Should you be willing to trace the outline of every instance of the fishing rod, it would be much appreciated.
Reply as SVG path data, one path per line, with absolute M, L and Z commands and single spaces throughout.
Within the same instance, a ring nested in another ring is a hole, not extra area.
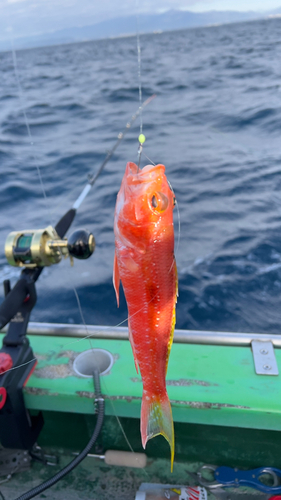
M 141 104 L 135 114 L 133 114 L 130 121 L 126 125 L 124 130 L 118 134 L 118 138 L 112 149 L 108 152 L 106 157 L 95 175 L 91 175 L 91 173 L 88 177 L 88 182 L 75 202 L 72 208 L 76 210 L 81 204 L 89 192 L 99 176 L 113 154 L 120 143 L 123 139 L 126 134 L 131 127 L 136 118 L 141 114 L 143 108 L 149 104 L 156 96 L 156 94 L 152 94 L 142 105 Z M 140 144 L 145 141 L 145 136 L 140 132 L 139 141 Z
M 43 426 L 43 417 L 41 412 L 36 416 L 30 416 L 25 406 L 23 394 L 23 387 L 34 370 L 37 362 L 26 334 L 31 312 L 36 303 L 37 297 L 35 284 L 44 267 L 59 263 L 64 258 L 69 257 L 72 263 L 73 258 L 86 259 L 91 256 L 95 248 L 94 236 L 89 232 L 81 229 L 74 232 L 66 240 L 65 235 L 72 224 L 78 209 L 88 194 L 118 146 L 142 110 L 146 106 L 154 99 L 155 95 L 151 95 L 133 115 L 123 131 L 118 134 L 118 138 L 95 174 L 89 175 L 87 184 L 70 209 L 62 217 L 54 227 L 50 226 L 43 229 L 16 231 L 10 233 L 7 237 L 5 245 L 5 254 L 10 265 L 22 268 L 20 278 L 12 289 L 9 280 L 4 280 L 4 291 L 5 297 L 0 307 L 0 330 L 9 323 L 8 331 L 3 340 L 3 344 L 0 350 L 0 442 L 6 448 L 13 448 L 30 450 L 36 441 Z
M 87 183 L 73 205 L 71 209 L 66 212 L 54 227 L 50 226 L 46 228 L 37 230 L 26 230 L 19 232 L 11 232 L 6 239 L 5 248 L 5 255 L 10 265 L 23 268 L 20 279 L 12 290 L 6 279 L 4 283 L 5 298 L 0 307 L 0 330 L 13 318 L 16 313 L 18 308 L 26 298 L 28 291 L 27 283 L 32 282 L 36 282 L 45 266 L 49 266 L 60 262 L 64 258 L 70 257 L 71 262 L 73 258 L 86 259 L 90 257 L 94 251 L 95 247 L 95 241 L 93 235 L 85 231 L 79 230 L 72 234 L 68 239 L 64 239 L 65 235 L 72 224 L 78 209 L 81 205 L 117 148 L 134 122 L 141 112 L 156 96 L 154 94 L 145 101 L 132 116 L 123 131 L 118 134 L 117 140 L 105 158 L 98 170 L 95 174 L 89 174 Z M 142 137 L 138 139 L 141 141 Z

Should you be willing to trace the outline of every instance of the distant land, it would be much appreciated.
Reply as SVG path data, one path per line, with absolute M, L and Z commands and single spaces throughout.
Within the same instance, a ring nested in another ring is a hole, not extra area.
M 247 21 L 273 17 L 281 17 L 281 5 L 280 8 L 267 12 L 258 12 L 250 11 L 246 12 L 226 11 L 211 11 L 200 13 L 196 13 L 188 11 L 171 10 L 161 14 L 139 14 L 139 29 L 140 33 L 148 33 L 177 30 L 181 29 L 208 26 Z M 67 28 L 56 31 L 29 36 L 14 38 L 13 43 L 15 49 L 22 49 L 80 42 L 92 40 L 127 36 L 136 34 L 136 15 L 116 18 L 90 25 Z M 11 41 L 0 39 L 0 51 L 11 50 Z

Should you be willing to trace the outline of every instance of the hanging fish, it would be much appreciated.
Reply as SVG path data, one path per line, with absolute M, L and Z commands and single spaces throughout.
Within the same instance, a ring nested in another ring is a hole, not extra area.
M 119 307 L 119 285 L 121 279 L 127 303 L 129 335 L 137 371 L 139 366 L 143 384 L 143 392 L 141 412 L 141 430 L 142 442 L 144 449 L 148 440 L 160 434 L 165 437 L 171 447 L 171 469 L 173 468 L 174 450 L 174 431 L 171 407 L 166 388 L 165 380 L 175 324 L 175 307 L 177 296 L 177 275 L 174 251 L 173 209 L 175 204 L 174 194 L 166 178 L 164 165 L 148 165 L 141 169 L 136 164 L 129 162 L 117 197 L 114 226 L 115 238 L 115 251 L 113 281 Z

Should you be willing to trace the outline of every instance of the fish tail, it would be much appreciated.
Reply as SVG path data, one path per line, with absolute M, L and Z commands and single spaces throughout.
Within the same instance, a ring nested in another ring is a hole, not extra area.
M 171 407 L 167 392 L 161 396 L 157 396 L 153 394 L 149 395 L 146 391 L 142 398 L 141 417 L 141 432 L 143 449 L 145 448 L 148 440 L 160 434 L 168 441 L 171 451 L 171 472 L 173 471 L 174 453 L 174 428 Z

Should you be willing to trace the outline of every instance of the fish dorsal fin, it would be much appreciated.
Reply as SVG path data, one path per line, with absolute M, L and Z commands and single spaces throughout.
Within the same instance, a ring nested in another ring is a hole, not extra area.
M 115 249 L 114 261 L 113 272 L 113 283 L 116 295 L 117 305 L 119 308 L 119 296 L 120 278 L 118 265 L 117 256 L 116 250 Z

